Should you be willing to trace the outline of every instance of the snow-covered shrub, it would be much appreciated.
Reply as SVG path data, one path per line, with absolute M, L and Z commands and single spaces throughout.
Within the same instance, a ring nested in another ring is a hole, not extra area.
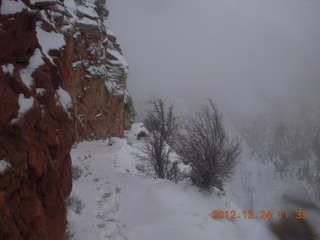
M 148 114 L 143 123 L 149 132 L 149 134 L 143 138 L 142 143 L 139 148 L 140 152 L 134 155 L 136 158 L 140 160 L 144 171 L 148 176 L 155 178 L 160 178 L 175 181 L 181 180 L 181 176 L 178 166 L 179 162 L 172 157 L 173 151 L 172 147 L 175 135 L 178 133 L 178 118 L 173 115 L 173 109 L 172 105 L 166 112 L 165 105 L 161 99 L 157 99 L 150 102 L 152 104 L 153 108 Z
M 144 125 L 151 134 L 154 130 L 155 131 L 159 132 L 163 140 L 167 141 L 167 142 L 170 146 L 173 140 L 174 139 L 171 138 L 178 134 L 179 128 L 178 117 L 174 116 L 173 111 L 173 106 L 170 106 L 166 111 L 165 106 L 165 105 L 162 99 L 156 99 L 149 102 L 152 106 L 152 110 L 148 112 L 147 117 L 143 120 Z
M 65 240 L 72 240 L 74 236 L 74 232 L 73 234 L 70 223 L 68 223 L 67 226 L 65 234 Z
M 180 171 L 178 167 L 179 162 L 174 157 L 174 152 L 172 148 L 161 139 L 161 135 L 156 131 L 154 131 L 142 139 L 142 143 L 139 148 L 140 152 L 135 154 L 135 156 L 142 163 L 135 166 L 139 171 L 143 172 L 148 176 L 154 178 L 168 179 L 168 180 L 177 182 L 183 180 L 184 175 Z
M 80 178 L 83 172 L 83 170 L 78 166 L 72 166 L 72 176 L 73 180 L 76 180 Z
M 66 206 L 69 210 L 70 209 L 77 214 L 80 214 L 85 205 L 84 205 L 82 201 L 78 196 L 72 195 L 68 198 L 67 198 L 66 202 Z
M 180 143 L 178 146 L 178 153 L 184 162 L 188 163 L 191 167 L 190 178 L 192 183 L 205 190 L 211 190 L 211 187 L 215 187 L 221 190 L 223 189 L 224 182 L 229 180 L 237 162 L 237 159 L 240 153 L 240 143 L 237 139 L 231 140 L 229 138 L 226 134 L 222 121 L 222 115 L 211 99 L 208 105 L 202 106 L 195 116 L 187 119 L 184 125 L 185 134 L 180 137 Z
M 147 135 L 148 134 L 144 131 L 140 131 L 137 135 L 137 139 L 140 140 L 142 138 L 146 137 Z

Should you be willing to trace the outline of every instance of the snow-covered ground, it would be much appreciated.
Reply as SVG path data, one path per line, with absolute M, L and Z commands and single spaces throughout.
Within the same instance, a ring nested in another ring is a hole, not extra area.
M 259 221 L 253 220 L 244 220 L 239 208 L 225 197 L 216 193 L 208 194 L 201 192 L 195 187 L 181 183 L 177 184 L 166 180 L 156 179 L 150 179 L 138 172 L 136 168 L 137 160 L 132 156 L 132 152 L 138 151 L 136 147 L 139 143 L 135 135 L 142 129 L 140 124 L 134 124 L 132 130 L 126 133 L 126 139 L 111 138 L 112 146 L 105 141 L 80 142 L 72 151 L 73 167 L 78 169 L 78 178 L 73 183 L 73 189 L 71 195 L 74 201 L 68 209 L 68 218 L 70 231 L 73 235 L 70 239 L 85 240 L 89 239 L 146 240 L 169 240 L 222 239 L 269 240 L 274 239 Z M 235 220 L 221 219 L 213 220 L 210 213 L 215 210 L 235 210 L 240 217 Z
M 243 141 L 241 148 L 242 149 L 241 158 L 238 164 L 230 182 L 226 187 L 227 196 L 243 210 L 252 210 L 256 211 L 265 210 L 269 210 L 276 212 L 286 210 L 288 202 L 286 204 L 284 197 L 287 196 L 304 199 L 311 202 L 317 202 L 312 186 L 305 181 L 302 181 L 293 176 L 287 176 L 282 179 L 280 178 L 279 173 L 276 173 L 274 164 L 270 161 L 268 162 L 264 162 L 257 156 L 251 154 L 248 146 Z

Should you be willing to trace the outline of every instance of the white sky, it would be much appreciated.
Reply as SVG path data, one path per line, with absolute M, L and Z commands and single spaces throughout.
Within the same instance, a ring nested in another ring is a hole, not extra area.
M 109 14 L 109 26 L 117 37 L 130 67 L 128 86 L 138 109 L 140 103 L 156 96 L 175 104 L 179 112 L 189 112 L 207 97 L 213 98 L 224 113 L 260 112 L 270 106 L 276 108 L 287 107 L 309 107 L 317 102 L 318 109 L 320 105 L 320 1 L 304 0 L 143 0 L 108 0 Z

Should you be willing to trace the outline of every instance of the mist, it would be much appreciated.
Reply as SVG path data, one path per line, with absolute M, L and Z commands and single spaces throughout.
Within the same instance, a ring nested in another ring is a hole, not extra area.
M 188 0 L 161 1 L 151 0 L 109 0 L 108 5 L 110 11 L 109 25 L 118 38 L 130 67 L 128 86 L 138 109 L 140 104 L 153 97 L 160 97 L 174 104 L 178 113 L 190 113 L 208 97 L 212 98 L 225 114 L 235 118 L 238 114 L 255 114 L 271 108 L 278 108 L 295 111 L 297 109 L 306 108 L 310 109 L 319 108 L 320 76 L 320 1 L 312 1 L 260 0 L 256 1 Z
M 109 26 L 118 38 L 130 68 L 128 88 L 133 98 L 138 115 L 143 115 L 146 102 L 151 98 L 158 97 L 174 105 L 176 114 L 191 114 L 208 98 L 212 98 L 221 111 L 233 134 L 241 133 L 245 143 L 242 158 L 232 183 L 232 190 L 235 194 L 237 203 L 244 208 L 253 209 L 279 207 L 278 200 L 284 192 L 308 192 L 312 195 L 320 197 L 320 190 L 317 186 L 318 172 L 306 170 L 306 164 L 317 170 L 320 165 L 320 154 L 317 158 L 311 157 L 310 152 L 317 153 L 320 146 L 310 144 L 320 137 L 314 133 L 319 131 L 320 107 L 320 1 L 270 0 L 162 0 L 108 0 L 108 6 L 110 11 Z M 293 161 L 298 155 L 294 152 L 305 153 Z

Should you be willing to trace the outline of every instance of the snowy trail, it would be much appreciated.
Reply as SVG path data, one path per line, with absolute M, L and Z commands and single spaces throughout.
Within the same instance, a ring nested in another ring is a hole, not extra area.
M 68 218 L 73 236 L 69 239 L 82 240 L 92 239 L 133 240 L 182 240 L 206 239 L 225 240 L 241 239 L 250 240 L 273 240 L 272 236 L 262 225 L 253 220 L 247 221 L 243 219 L 232 221 L 225 219 L 215 220 L 211 218 L 211 212 L 215 210 L 235 210 L 240 212 L 239 208 L 226 198 L 215 193 L 209 194 L 200 193 L 197 188 L 183 184 L 177 184 L 166 180 L 156 179 L 149 179 L 138 172 L 135 166 L 136 162 L 131 153 L 137 151 L 136 147 L 139 142 L 136 138 L 136 134 L 142 129 L 137 125 L 133 125 L 133 130 L 126 133 L 128 139 L 112 139 L 112 145 L 102 141 L 84 142 L 78 144 L 72 151 L 73 167 L 79 169 L 80 175 L 78 179 L 74 180 L 72 195 L 80 198 L 84 206 L 78 214 L 74 210 L 68 209 Z
M 103 149 L 107 148 L 107 144 L 102 142 L 96 142 L 92 144 L 88 143 L 86 147 L 79 146 L 76 153 L 73 150 L 74 165 L 81 169 L 82 173 L 79 179 L 74 181 L 73 191 L 72 194 L 78 196 L 84 203 L 84 207 L 79 215 L 69 210 L 69 220 L 72 225 L 74 235 L 72 239 L 103 239 L 126 240 L 127 238 L 121 234 L 125 225 L 121 224 L 117 218 L 117 214 L 119 210 L 119 195 L 122 189 L 108 180 L 108 174 L 110 167 L 109 161 L 105 163 L 103 168 L 96 168 L 97 165 L 91 163 L 96 162 L 105 161 L 104 153 Z

